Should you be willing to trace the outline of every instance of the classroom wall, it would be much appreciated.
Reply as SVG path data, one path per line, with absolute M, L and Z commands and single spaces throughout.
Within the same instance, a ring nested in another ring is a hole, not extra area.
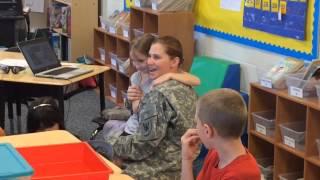
M 244 92 L 249 92 L 249 86 L 250 82 L 254 82 L 257 81 L 257 71 L 265 70 L 269 69 L 276 63 L 281 60 L 282 60 L 286 57 L 284 56 L 266 51 L 248 46 L 247 46 L 222 39 L 214 37 L 201 33 L 195 33 L 196 45 L 196 55 L 202 55 L 220 58 L 233 61 L 239 63 L 241 66 L 241 85 L 240 89 Z
M 44 11 L 43 13 L 33 12 L 30 13 L 30 28 L 33 33 L 35 29 L 39 28 L 43 28 L 47 27 L 47 14 L 48 4 L 49 0 L 44 0 Z
M 196 54 L 209 56 L 231 60 L 237 62 L 241 64 L 241 91 L 245 92 L 249 92 L 249 83 L 257 80 L 257 69 L 270 69 L 273 65 L 279 61 L 284 59 L 286 57 L 281 55 L 262 50 L 256 48 L 243 45 L 206 35 L 202 33 L 195 33 L 196 45 Z M 108 17 L 115 9 L 122 10 L 123 8 L 123 0 L 102 0 L 102 12 L 103 16 Z M 43 13 L 31 13 L 31 21 L 32 27 L 46 27 L 46 15 L 43 15 Z M 46 5 L 49 0 L 46 0 Z
M 257 80 L 256 71 L 257 67 L 261 69 L 267 69 L 271 68 L 273 64 L 285 58 L 284 56 L 262 50 L 239 44 L 221 39 L 206 35 L 202 33 L 195 33 L 196 45 L 196 55 L 203 55 L 231 60 L 237 62 L 241 64 L 241 91 L 245 92 L 249 92 L 249 83 Z M 109 10 L 118 9 L 123 8 L 123 1 L 107 0 L 103 0 L 107 2 L 109 8 L 103 8 L 107 10 L 106 14 L 110 14 Z

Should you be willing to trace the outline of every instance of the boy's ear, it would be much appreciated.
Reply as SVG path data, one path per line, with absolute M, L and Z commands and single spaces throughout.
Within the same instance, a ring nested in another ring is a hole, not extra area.
M 176 57 L 171 60 L 171 64 L 170 67 L 173 68 L 178 68 L 179 67 L 180 59 L 179 57 Z
M 212 138 L 215 134 L 214 128 L 213 128 L 209 125 L 208 124 L 204 124 L 205 129 L 205 133 L 207 136 L 207 138 Z

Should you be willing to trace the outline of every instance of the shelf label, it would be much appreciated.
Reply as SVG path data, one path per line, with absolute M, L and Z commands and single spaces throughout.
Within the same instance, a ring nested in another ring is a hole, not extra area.
M 272 88 L 272 83 L 271 79 L 265 78 L 261 78 L 260 83 L 261 86 L 269 88 Z
M 111 26 L 109 28 L 109 32 L 115 34 L 116 32 L 115 28 Z
M 128 30 L 123 30 L 123 36 L 127 38 L 129 37 L 129 33 Z
M 140 0 L 135 0 L 134 2 L 135 6 L 140 7 L 141 7 L 141 5 Z
M 264 135 L 266 135 L 266 127 L 260 124 L 256 123 L 256 131 Z
M 117 67 L 117 60 L 113 58 L 111 58 L 111 65 L 115 67 Z
M 154 2 L 152 2 L 152 8 L 153 10 L 157 10 L 157 4 Z
M 290 87 L 290 95 L 293 96 L 301 98 L 303 98 L 303 90 L 300 88 L 295 87 L 291 86 Z
M 119 71 L 122 73 L 126 74 L 125 70 L 123 66 L 119 65 Z
M 115 89 L 111 89 L 111 96 L 114 98 L 116 98 L 116 90 Z
M 284 144 L 285 144 L 293 148 L 295 148 L 295 140 L 294 139 L 287 136 L 284 136 Z
M 101 61 L 105 61 L 105 54 L 101 53 L 100 55 Z

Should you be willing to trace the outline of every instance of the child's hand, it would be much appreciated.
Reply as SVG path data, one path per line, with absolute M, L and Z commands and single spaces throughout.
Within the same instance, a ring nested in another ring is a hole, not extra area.
M 127 96 L 129 101 L 133 101 L 140 100 L 142 98 L 143 94 L 142 90 L 137 86 L 129 86 L 127 93 Z
M 5 134 L 4 130 L 0 127 L 0 136 L 4 136 Z
M 169 73 L 168 73 L 161 75 L 161 76 L 154 80 L 153 79 L 152 85 L 153 87 L 163 83 L 171 79 L 172 78 L 171 75 L 173 74 Z
M 182 160 L 191 161 L 193 161 L 196 157 L 200 146 L 199 145 L 201 141 L 197 131 L 197 129 L 188 129 L 185 134 L 181 137 L 182 151 Z

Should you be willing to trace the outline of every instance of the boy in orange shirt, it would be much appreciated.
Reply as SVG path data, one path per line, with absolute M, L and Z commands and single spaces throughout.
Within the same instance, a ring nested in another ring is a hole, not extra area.
M 192 163 L 197 154 L 200 142 L 202 142 L 209 150 L 203 166 L 197 179 L 202 180 L 249 180 L 260 180 L 260 171 L 253 156 L 249 153 L 243 145 L 240 138 L 245 126 L 247 118 L 247 111 L 245 103 L 239 93 L 230 89 L 220 89 L 209 92 L 199 99 L 197 106 L 196 117 L 197 125 L 197 129 L 190 129 L 181 137 L 182 145 L 182 168 L 181 179 L 186 180 L 193 179 Z

